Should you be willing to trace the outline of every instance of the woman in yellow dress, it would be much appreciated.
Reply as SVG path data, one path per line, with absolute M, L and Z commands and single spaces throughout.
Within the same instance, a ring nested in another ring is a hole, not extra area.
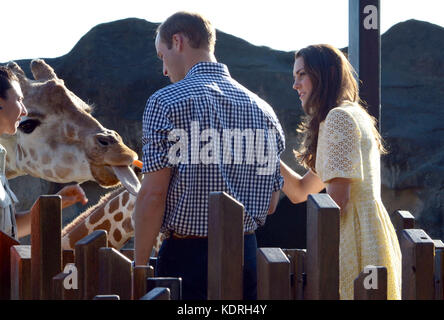
M 357 83 L 353 75 L 353 69 L 343 54 L 337 49 L 329 45 L 313 45 L 300 50 L 296 53 L 293 73 L 295 81 L 293 87 L 298 92 L 306 117 L 298 131 L 303 132 L 304 139 L 299 150 L 295 152 L 298 159 L 310 170 L 302 177 L 289 168 L 285 163 L 281 162 L 281 172 L 284 178 L 283 191 L 293 203 L 304 202 L 309 194 L 317 193 L 326 188 L 327 192 L 341 209 L 340 226 L 340 299 L 353 299 L 353 281 L 367 265 L 383 266 L 387 268 L 388 276 L 388 299 L 401 299 L 401 253 L 396 233 L 381 199 L 380 154 L 385 152 L 374 120 L 360 104 Z

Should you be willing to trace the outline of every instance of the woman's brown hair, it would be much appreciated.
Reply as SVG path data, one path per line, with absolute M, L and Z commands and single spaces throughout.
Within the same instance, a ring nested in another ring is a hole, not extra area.
M 362 106 L 363 102 L 359 98 L 357 81 L 354 76 L 355 71 L 342 52 L 330 45 L 324 44 L 319 45 L 311 45 L 296 52 L 295 59 L 302 57 L 304 64 L 304 69 L 312 83 L 312 91 L 304 108 L 306 114 L 297 131 L 303 134 L 303 140 L 299 149 L 294 151 L 296 156 L 304 166 L 309 168 L 315 171 L 316 156 L 319 128 L 321 122 L 324 121 L 330 110 L 348 101 L 354 103 L 368 114 L 368 112 Z M 380 153 L 387 153 L 383 146 L 381 137 L 375 126 L 376 122 L 375 118 L 369 115 L 373 123 L 374 134 L 379 147 Z

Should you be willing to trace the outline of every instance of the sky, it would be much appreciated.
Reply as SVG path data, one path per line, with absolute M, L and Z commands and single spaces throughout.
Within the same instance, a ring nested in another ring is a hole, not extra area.
M 133 17 L 141 18 L 151 22 L 161 22 L 176 11 L 183 10 L 200 12 L 208 18 L 218 30 L 237 36 L 255 45 L 267 46 L 277 50 L 293 51 L 311 44 L 320 43 L 329 43 L 339 48 L 348 46 L 348 0 L 229 0 L 116 0 L 78 0 L 74 1 L 58 0 L 1 0 L 0 5 L 0 28 L 1 32 L 0 53 L 0 62 L 23 59 L 59 57 L 69 52 L 83 35 L 98 24 Z M 396 23 L 411 19 L 427 21 L 444 27 L 444 0 L 381 0 L 381 35 Z

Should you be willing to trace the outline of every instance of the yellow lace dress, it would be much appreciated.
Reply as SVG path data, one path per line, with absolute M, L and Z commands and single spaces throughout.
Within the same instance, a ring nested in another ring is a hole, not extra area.
M 395 231 L 388 214 L 381 200 L 380 157 L 372 129 L 372 124 L 369 116 L 355 104 L 347 103 L 331 110 L 324 121 L 320 124 L 317 151 L 316 168 L 317 173 L 324 183 L 328 184 L 329 180 L 340 177 L 352 179 L 350 199 L 340 218 L 340 299 L 353 299 L 353 281 L 367 265 L 383 266 L 387 267 L 388 287 L 388 299 L 401 299 L 401 253 L 398 240 Z

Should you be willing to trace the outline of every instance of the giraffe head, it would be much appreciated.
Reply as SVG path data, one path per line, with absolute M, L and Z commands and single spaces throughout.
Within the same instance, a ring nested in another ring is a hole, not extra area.
M 110 187 L 118 184 L 119 180 L 114 172 L 113 167 L 119 167 L 121 176 L 123 167 L 129 173 L 132 162 L 137 158 L 137 154 L 126 146 L 119 135 L 114 131 L 104 128 L 91 114 L 91 107 L 65 87 L 63 80 L 59 79 L 52 68 L 42 60 L 32 60 L 31 65 L 31 70 L 35 80 L 31 80 L 26 77 L 23 71 L 16 63 L 12 62 L 7 66 L 18 76 L 24 97 L 24 103 L 28 110 L 28 116 L 21 121 L 16 136 L 1 135 L 0 142 L 7 150 L 7 157 L 6 174 L 8 179 L 27 174 L 47 180 L 59 183 L 95 181 L 104 187 Z

